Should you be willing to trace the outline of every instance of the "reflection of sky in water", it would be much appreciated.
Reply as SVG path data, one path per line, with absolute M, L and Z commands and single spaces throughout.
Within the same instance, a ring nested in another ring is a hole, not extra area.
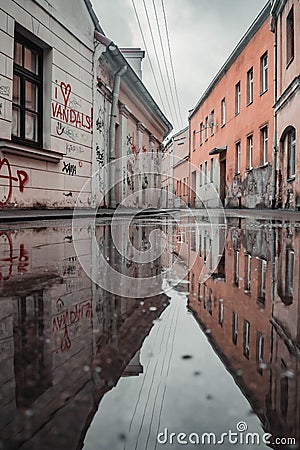
M 212 432 L 219 436 L 230 429 L 236 432 L 236 424 L 242 420 L 247 423 L 249 432 L 264 434 L 257 417 L 251 413 L 251 407 L 218 357 L 213 351 L 205 336 L 192 316 L 186 309 L 186 295 L 171 290 L 172 299 L 169 306 L 144 342 L 140 356 L 141 362 L 144 367 L 144 374 L 137 377 L 120 379 L 117 386 L 104 397 L 87 433 L 84 446 L 84 450 L 105 449 L 155 449 L 157 430 L 162 431 L 166 428 L 171 432 L 197 433 Z M 163 445 L 162 448 L 180 448 L 175 445 Z M 222 448 L 231 449 L 231 444 L 223 444 Z M 263 446 L 249 446 L 249 448 L 267 448 Z

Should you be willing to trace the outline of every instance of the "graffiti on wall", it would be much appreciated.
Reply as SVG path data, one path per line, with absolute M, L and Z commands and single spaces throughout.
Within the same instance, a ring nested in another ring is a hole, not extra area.
M 4 207 L 10 202 L 12 195 L 13 183 L 17 183 L 18 188 L 20 193 L 24 193 L 24 188 L 28 181 L 29 181 L 29 177 L 26 171 L 17 169 L 16 176 L 13 175 L 10 163 L 7 158 L 2 158 L 4 159 L 0 159 L 0 183 L 2 191 L 2 197 L 0 194 L 0 207 Z
M 14 249 L 11 234 L 7 232 L 0 232 L 0 281 L 8 281 L 12 275 L 14 265 L 17 265 L 17 273 L 26 273 L 29 262 L 29 256 L 27 251 L 23 243 L 20 244 L 17 251 Z
M 69 175 L 73 176 L 77 174 L 77 168 L 76 164 L 71 164 L 69 161 L 68 163 L 64 161 L 63 162 L 62 172 L 68 175 Z
M 7 85 L 0 84 L 0 91 L 0 95 L 9 97 L 10 95 L 10 87 Z M 1 83 L 1 77 L 0 79 L 0 83 Z
M 78 109 L 82 103 L 76 102 L 75 104 L 75 98 L 70 99 L 70 97 L 72 90 L 71 84 L 62 82 L 58 85 L 57 79 L 56 81 L 56 85 L 54 89 L 54 100 L 51 105 L 52 109 L 52 116 L 56 119 L 67 124 L 73 125 L 77 128 L 92 131 L 92 107 L 90 115 L 88 115 L 77 109 L 75 109 L 75 105 Z
M 70 154 L 74 154 L 79 156 L 80 155 L 85 152 L 81 145 L 77 144 L 73 144 L 69 142 L 66 142 L 66 152 Z
M 105 164 L 105 157 L 104 150 L 100 148 L 98 144 L 96 144 L 96 159 L 98 163 L 100 168 L 103 168 Z

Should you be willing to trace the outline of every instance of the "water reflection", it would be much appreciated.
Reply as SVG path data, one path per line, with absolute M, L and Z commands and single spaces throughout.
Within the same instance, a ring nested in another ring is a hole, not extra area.
M 299 286 L 299 261 L 300 235 L 299 226 L 287 223 L 263 222 L 231 219 L 229 223 L 229 229 L 225 247 L 218 268 L 205 283 L 199 283 L 199 275 L 204 266 L 208 265 L 215 251 L 214 241 L 211 245 L 211 252 L 207 255 L 207 241 L 210 229 L 205 229 L 198 237 L 196 262 L 190 274 L 190 291 L 188 304 L 201 328 L 207 332 L 210 343 L 227 368 L 261 420 L 264 429 L 275 437 L 296 437 L 299 443 L 300 433 L 299 347 L 300 341 Z
M 17 448 L 39 449 L 80 448 L 87 428 L 104 394 L 116 384 L 121 376 L 133 376 L 144 372 L 139 359 L 139 350 L 157 318 L 168 305 L 168 298 L 162 295 L 143 301 L 118 297 L 105 291 L 92 283 L 83 270 L 74 249 L 71 226 L 2 231 L 0 235 L 0 387 L 0 448 L 10 449 Z M 117 255 L 107 241 L 110 231 L 108 225 L 99 225 L 95 231 L 101 250 L 119 264 Z M 85 224 L 79 224 L 81 255 L 89 257 L 92 265 L 91 234 L 95 230 Z M 142 269 L 148 273 L 162 271 L 158 258 L 149 268 L 146 264 Z M 144 224 L 138 231 L 142 236 L 142 242 L 146 242 L 149 229 Z M 125 268 L 132 276 L 136 276 L 137 267 L 133 265 Z
M 57 223 L 45 228 L 23 228 L 0 231 L 0 449 L 90 449 L 159 448 L 155 436 L 167 427 L 170 432 L 225 432 L 240 420 L 245 420 L 253 432 L 261 427 L 274 436 L 300 438 L 299 348 L 300 344 L 299 293 L 299 271 L 300 229 L 294 224 L 230 219 L 226 240 L 222 220 L 215 218 L 212 227 L 206 217 L 199 219 L 198 227 L 192 226 L 194 220 L 186 217 L 177 223 L 170 219 L 138 220 L 130 226 L 129 239 L 137 251 L 147 251 L 151 244 L 150 235 L 154 228 L 162 230 L 167 237 L 167 249 L 152 261 L 141 264 L 131 259 L 132 247 L 125 247 L 122 254 L 115 248 L 109 223 L 94 225 L 85 221 L 76 221 L 76 252 L 74 246 L 74 230 L 69 223 Z M 99 253 L 115 268 L 132 279 L 138 289 L 139 279 L 161 274 L 162 290 L 172 288 L 167 294 L 144 299 L 123 297 L 110 293 L 91 281 L 83 269 L 80 260 L 84 259 L 86 267 L 90 267 L 95 279 L 107 276 L 97 265 Z M 193 266 L 189 276 L 174 288 L 178 279 L 183 279 L 189 266 Z M 124 230 L 121 222 L 116 225 L 120 238 Z M 92 236 L 96 236 L 98 248 L 93 247 Z M 163 242 L 158 240 L 155 244 L 159 249 Z M 181 260 L 174 264 L 178 254 Z M 164 448 L 181 448 L 175 445 Z

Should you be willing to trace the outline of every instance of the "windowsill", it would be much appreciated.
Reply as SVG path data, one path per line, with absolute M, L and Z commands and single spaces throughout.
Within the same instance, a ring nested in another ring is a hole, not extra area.
M 240 171 L 239 171 L 235 173 L 234 176 L 240 176 Z
M 205 138 L 205 142 L 209 141 L 208 140 L 208 138 Z
M 51 162 L 56 163 L 63 159 L 65 153 L 55 151 L 41 148 L 37 147 L 31 147 L 25 144 L 15 142 L 7 140 L 0 140 L 0 150 L 5 154 L 14 154 L 18 155 Z
M 222 128 L 226 125 L 226 122 L 224 123 L 219 127 Z
M 253 104 L 253 100 L 252 100 L 248 102 L 246 106 L 248 107 L 249 106 L 252 104 Z
M 294 60 L 294 56 L 292 56 L 289 61 L 288 61 L 286 65 L 286 69 L 288 69 L 288 68 L 292 63 Z
M 268 88 L 266 89 L 265 90 L 260 92 L 260 96 L 264 95 L 268 90 Z
M 287 182 L 291 182 L 295 181 L 295 175 L 287 179 Z
M 253 167 L 248 167 L 250 168 L 246 168 L 245 171 L 247 172 L 251 172 L 253 169 Z
M 241 113 L 239 112 L 235 112 L 235 117 L 239 115 Z

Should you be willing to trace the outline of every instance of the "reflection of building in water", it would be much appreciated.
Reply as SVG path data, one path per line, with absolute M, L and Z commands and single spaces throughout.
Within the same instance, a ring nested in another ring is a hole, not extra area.
M 71 228 L 61 228 L 26 230 L 10 233 L 0 241 L 0 271 L 2 275 L 0 287 L 0 439 L 5 448 L 46 449 L 80 448 L 87 428 L 103 395 L 117 383 L 122 374 L 142 373 L 143 368 L 139 362 L 138 353 L 143 341 L 153 326 L 153 322 L 168 305 L 162 295 L 148 300 L 126 299 L 110 294 L 95 286 L 83 271 L 79 261 L 80 256 L 88 255 L 91 261 L 91 231 L 88 225 L 81 227 L 79 223 L 77 231 L 78 240 L 75 253 Z M 96 236 L 109 236 L 108 227 L 102 226 Z M 24 244 L 22 252 L 26 257 L 20 259 L 20 244 Z
M 295 377 L 299 371 L 299 301 L 298 297 L 299 271 L 299 258 L 293 256 L 299 252 L 299 235 L 287 227 L 277 230 L 267 226 L 259 227 L 247 222 L 245 227 L 237 222 L 231 224 L 222 258 L 218 267 L 210 278 L 205 283 L 199 283 L 199 277 L 204 266 L 209 263 L 205 239 L 198 248 L 198 255 L 190 276 L 190 286 L 189 305 L 202 329 L 206 331 L 209 341 L 230 372 L 260 418 L 265 429 L 274 435 L 300 438 L 299 433 L 299 399 L 300 391 Z

